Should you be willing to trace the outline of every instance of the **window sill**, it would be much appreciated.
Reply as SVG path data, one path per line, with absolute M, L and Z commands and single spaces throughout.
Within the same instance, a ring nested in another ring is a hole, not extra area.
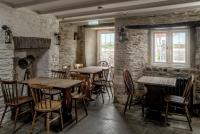
M 168 68 L 181 69 L 188 69 L 192 68 L 191 65 L 179 65 L 173 64 L 175 65 L 171 65 L 163 64 L 165 65 L 161 64 L 158 64 L 154 63 L 156 64 L 152 63 L 151 65 L 148 65 L 155 68 Z
M 183 64 L 184 65 L 176 64 L 166 64 L 162 65 L 164 64 L 161 64 L 157 63 L 159 64 L 155 63 L 151 63 L 153 64 L 148 65 L 152 67 L 165 68 L 169 68 L 182 69 L 188 69 L 192 68 L 191 65 Z

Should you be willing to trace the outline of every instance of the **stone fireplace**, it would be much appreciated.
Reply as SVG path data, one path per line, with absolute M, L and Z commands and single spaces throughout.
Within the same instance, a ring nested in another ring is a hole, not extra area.
M 48 64 L 46 63 L 48 63 L 47 58 L 42 58 L 45 57 L 45 53 L 47 52 L 47 49 L 42 50 L 28 49 L 24 50 L 26 49 L 22 50 L 16 50 L 14 54 L 15 54 L 14 61 L 14 79 L 19 80 L 23 80 L 25 72 L 26 69 L 21 69 L 18 64 L 19 59 L 21 59 L 27 57 L 29 55 L 33 55 L 31 56 L 35 57 L 35 61 L 33 63 L 31 68 L 32 76 L 32 77 L 41 76 L 45 76 L 45 72 L 45 68 L 47 69 L 48 68 Z M 44 70 L 44 71 L 40 71 L 38 70 L 42 70 L 40 69 Z M 42 66 L 42 67 L 39 66 L 43 65 Z
M 34 57 L 35 59 L 33 63 L 30 68 L 31 74 L 32 77 L 43 76 L 48 76 L 49 74 L 49 66 L 50 62 L 48 56 L 48 51 L 50 47 L 51 41 L 51 39 L 42 38 L 30 37 L 14 37 L 14 49 L 15 47 L 14 54 L 14 72 L 13 70 L 14 75 L 14 79 L 19 80 L 23 80 L 24 78 L 25 73 L 26 69 L 24 69 L 20 68 L 18 61 L 23 58 L 25 58 L 30 55 Z

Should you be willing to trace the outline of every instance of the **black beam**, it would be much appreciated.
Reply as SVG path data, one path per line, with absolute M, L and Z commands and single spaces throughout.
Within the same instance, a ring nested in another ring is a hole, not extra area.
M 163 24 L 159 24 L 145 25 L 129 25 L 125 26 L 125 28 L 130 29 L 146 29 L 157 28 L 172 27 L 179 27 L 183 26 L 194 27 L 200 26 L 200 21 L 192 21 L 188 22 L 181 22 L 177 23 Z

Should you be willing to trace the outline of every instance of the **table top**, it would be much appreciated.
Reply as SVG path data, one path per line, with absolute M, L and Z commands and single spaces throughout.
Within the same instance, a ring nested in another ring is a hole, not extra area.
M 35 84 L 42 84 L 56 88 L 58 88 L 65 89 L 70 88 L 74 86 L 78 85 L 82 82 L 80 80 L 76 80 L 64 79 L 53 78 L 45 77 L 35 77 L 37 78 L 33 78 L 28 80 L 26 80 L 21 83 L 30 84 L 28 85 Z
M 69 71 L 74 72 L 78 72 L 88 74 L 94 74 L 99 73 L 103 70 L 109 69 L 109 67 L 94 66 L 93 66 L 89 66 L 87 67 L 76 69 L 72 69 Z
M 148 85 L 155 85 L 166 86 L 170 86 L 175 87 L 176 85 L 176 78 L 172 77 L 162 77 L 148 76 L 144 76 L 140 77 L 137 81 L 138 83 L 142 83 Z

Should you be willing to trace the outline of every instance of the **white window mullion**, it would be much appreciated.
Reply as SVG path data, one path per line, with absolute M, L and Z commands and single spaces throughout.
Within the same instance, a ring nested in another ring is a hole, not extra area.
M 168 33 L 169 42 L 168 46 L 169 44 L 168 56 L 169 54 L 168 61 L 170 63 L 168 63 L 171 67 L 173 63 L 173 52 L 172 39 L 172 33 L 170 30 Z
M 190 41 L 190 31 L 189 29 L 186 33 L 186 38 L 187 36 L 186 41 L 186 53 L 185 51 L 186 55 L 186 61 L 187 65 L 190 65 L 190 45 L 189 47 Z

